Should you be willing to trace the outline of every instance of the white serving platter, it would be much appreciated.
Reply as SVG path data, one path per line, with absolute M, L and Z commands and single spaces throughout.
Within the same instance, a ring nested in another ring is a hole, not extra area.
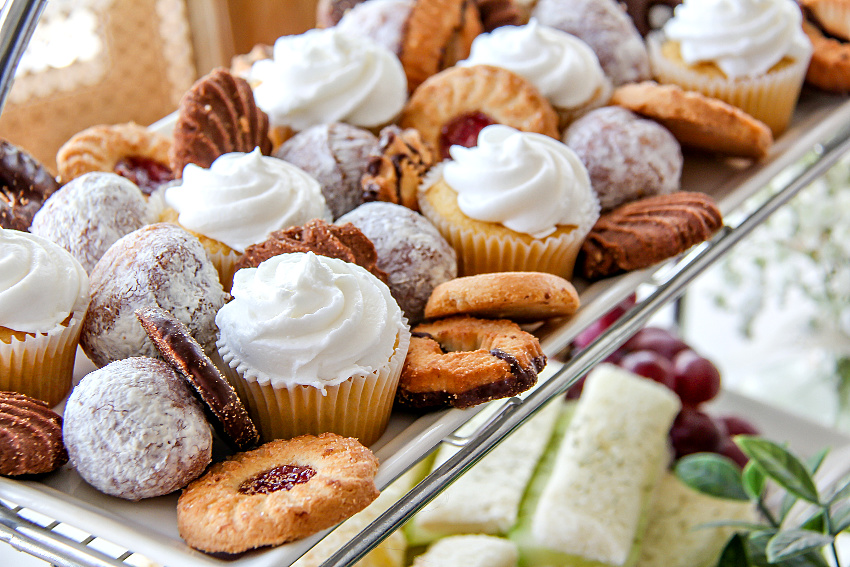
M 249 553 L 235 559 L 218 559 L 190 549 L 178 535 L 176 525 L 176 494 L 133 503 L 107 496 L 86 484 L 69 465 L 39 481 L 22 481 L 0 478 L 0 498 L 68 524 L 148 557 L 156 563 L 174 566 L 203 567 L 227 565 L 235 567 L 282 567 L 290 564 L 319 540 L 323 533 L 298 542 Z M 803 93 L 793 125 L 776 143 L 770 156 L 758 163 L 687 153 L 682 189 L 703 191 L 715 197 L 725 216 L 737 211 L 742 203 L 837 130 L 850 123 L 850 104 L 846 97 L 831 96 L 807 90 Z M 382 462 L 376 482 L 381 489 L 429 452 L 482 408 L 466 410 L 448 410 L 416 417 L 399 413 L 394 414 L 387 432 L 372 448 Z M 573 318 L 538 329 L 543 349 L 551 359 L 580 331 L 630 294 L 642 283 L 652 280 L 658 270 L 649 269 L 587 285 L 577 282 L 583 306 Z M 841 434 L 803 421 L 748 399 L 726 392 L 715 407 L 745 416 L 761 427 L 766 435 L 779 441 L 786 441 L 803 452 L 812 452 L 823 446 L 842 446 L 850 442 Z M 77 380 L 95 367 L 80 353 L 75 374 Z M 154 126 L 161 131 L 168 131 L 173 123 L 173 115 Z M 553 362 L 540 378 L 545 381 L 554 375 L 558 364 Z

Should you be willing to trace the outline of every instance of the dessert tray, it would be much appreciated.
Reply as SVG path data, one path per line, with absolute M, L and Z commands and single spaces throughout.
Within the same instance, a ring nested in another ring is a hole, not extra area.
M 372 448 L 382 463 L 375 482 L 381 490 L 431 452 L 439 443 L 449 442 L 462 448 L 323 565 L 348 565 L 364 555 L 546 403 L 566 391 L 569 386 L 645 324 L 652 314 L 681 295 L 689 282 L 795 194 L 822 173 L 850 147 L 850 100 L 804 89 L 792 127 L 777 140 L 769 157 L 759 163 L 687 153 L 681 188 L 712 194 L 724 214 L 726 225 L 712 240 L 663 265 L 590 284 L 576 282 L 583 306 L 572 318 L 549 323 L 534 329 L 550 362 L 535 388 L 521 396 L 464 410 L 450 410 L 418 416 L 394 414 L 387 432 Z M 179 537 L 176 526 L 176 494 L 132 503 L 104 495 L 85 483 L 69 466 L 40 480 L 14 480 L 0 477 L 0 498 L 14 509 L 0 508 L 2 538 L 16 547 L 58 564 L 124 565 L 123 560 L 138 553 L 159 564 L 189 566 L 279 567 L 291 564 L 322 537 L 322 533 L 298 542 L 222 560 L 190 549 Z M 850 438 L 802 421 L 727 391 L 717 403 L 718 411 L 746 415 L 772 439 L 788 442 L 804 455 L 826 446 L 837 447 L 850 444 Z M 567 361 L 558 360 L 574 336 L 640 287 L 649 293 L 586 349 Z M 127 553 L 108 556 L 62 535 L 57 526 L 68 525 L 122 547 Z M 472 434 L 461 438 L 454 432 L 484 407 L 492 416 Z M 74 372 L 77 380 L 95 367 L 81 352 Z M 30 523 L 26 511 L 48 516 L 53 522 Z M 174 119 L 169 116 L 153 126 L 167 133 Z

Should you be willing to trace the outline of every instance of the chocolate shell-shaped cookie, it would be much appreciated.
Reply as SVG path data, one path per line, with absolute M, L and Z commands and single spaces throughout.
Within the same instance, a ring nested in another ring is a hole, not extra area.
M 68 462 L 68 454 L 63 443 L 62 434 L 62 418 L 44 402 L 19 393 L 0 391 L 0 475 L 14 476 L 28 474 L 38 474 L 53 471 Z
M 236 270 L 247 267 L 255 267 L 269 258 L 284 253 L 309 252 L 357 264 L 366 269 L 386 284 L 388 275 L 377 267 L 377 255 L 374 245 L 357 227 L 350 223 L 339 225 L 330 224 L 320 219 L 315 219 L 302 226 L 293 227 L 271 233 L 268 239 L 262 242 L 248 247 L 236 266 Z
M 601 216 L 583 243 L 576 265 L 576 272 L 588 279 L 593 280 L 647 267 L 672 257 L 709 238 L 723 225 L 722 215 L 710 196 L 697 192 L 678 192 L 673 194 L 653 196 L 623 205 Z
M 515 4 L 513 0 L 474 0 L 479 11 L 484 32 L 490 32 L 499 27 L 509 25 L 517 26 L 524 24 L 522 14 Z
M 246 80 L 235 76 L 227 69 L 217 68 L 195 83 L 184 95 L 180 103 L 177 120 L 174 130 L 170 161 L 176 177 L 181 177 L 184 166 L 191 163 L 205 168 L 209 167 L 216 158 L 225 153 L 236 152 L 249 152 L 258 147 L 264 155 L 271 155 L 272 143 L 269 137 L 269 122 L 267 114 L 257 107 L 251 87 Z

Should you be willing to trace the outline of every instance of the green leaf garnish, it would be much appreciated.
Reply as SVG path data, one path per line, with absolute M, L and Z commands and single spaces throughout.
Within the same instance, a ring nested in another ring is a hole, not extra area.
M 717 567 L 749 567 L 750 563 L 746 548 L 745 538 L 740 534 L 734 534 L 725 547 L 718 561 Z
M 767 476 L 786 490 L 802 499 L 814 504 L 819 504 L 818 492 L 808 468 L 796 457 L 783 447 L 771 441 L 752 436 L 736 436 L 734 441 L 749 458 L 754 460 Z
M 744 489 L 742 482 L 740 470 L 735 463 L 726 457 L 713 453 L 698 453 L 683 457 L 676 463 L 675 472 L 679 479 L 691 488 L 708 495 L 720 498 L 740 500 L 748 500 L 749 496 Z
M 754 460 L 750 460 L 745 466 L 742 473 L 742 481 L 745 490 L 751 499 L 758 499 L 764 490 L 767 478 L 763 471 Z
M 833 542 L 833 537 L 814 531 L 799 529 L 780 530 L 769 540 L 766 547 L 767 560 L 771 563 L 776 563 L 791 558 L 796 557 L 821 548 Z

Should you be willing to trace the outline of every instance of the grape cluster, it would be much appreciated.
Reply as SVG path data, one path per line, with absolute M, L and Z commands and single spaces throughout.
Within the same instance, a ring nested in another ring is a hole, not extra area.
M 646 327 L 637 332 L 606 360 L 636 374 L 663 384 L 676 393 L 681 400 L 682 408 L 671 428 L 670 436 L 676 459 L 695 452 L 714 452 L 728 457 L 743 467 L 747 458 L 732 441 L 732 436 L 740 434 L 757 434 L 756 429 L 743 418 L 734 416 L 714 417 L 702 410 L 702 405 L 716 397 L 721 389 L 721 376 L 716 366 L 709 360 L 696 352 L 687 344 L 668 330 L 658 327 Z M 630 307 L 631 297 L 582 332 L 573 342 L 573 349 L 581 349 L 588 345 Z M 567 392 L 568 398 L 575 398 L 580 395 L 584 377 Z

